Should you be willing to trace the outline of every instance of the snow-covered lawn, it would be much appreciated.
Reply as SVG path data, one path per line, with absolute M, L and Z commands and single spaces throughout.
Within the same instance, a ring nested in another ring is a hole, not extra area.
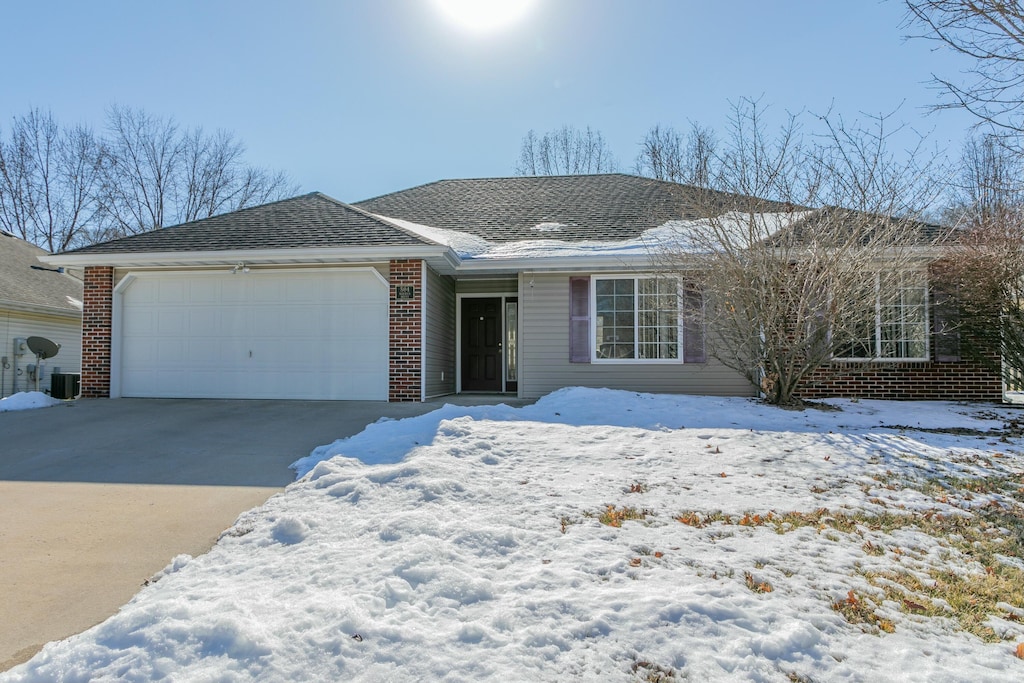
M 825 680 L 1024 681 L 1024 510 L 1024 464 L 1019 434 L 1021 409 L 939 403 L 829 402 L 839 410 L 786 411 L 747 400 L 652 395 L 568 388 L 525 408 L 449 406 L 422 417 L 373 424 L 360 435 L 325 446 L 295 465 L 303 478 L 260 508 L 243 515 L 207 556 L 179 558 L 113 618 L 78 636 L 46 646 L 36 658 L 0 678 L 16 681 L 169 680 L 179 681 L 320 680 L 583 681 Z
M 50 407 L 61 404 L 61 400 L 49 396 L 41 392 L 19 392 L 7 397 L 0 399 L 0 412 L 6 412 Z

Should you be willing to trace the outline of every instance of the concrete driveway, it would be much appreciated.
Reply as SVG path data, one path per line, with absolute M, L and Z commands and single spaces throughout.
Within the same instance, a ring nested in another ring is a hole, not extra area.
M 0 672 L 30 658 L 47 642 L 80 632 L 112 615 L 137 592 L 141 584 L 179 554 L 205 553 L 240 513 L 260 504 L 294 480 L 288 465 L 317 446 L 356 433 L 382 416 L 398 418 L 421 414 L 438 407 L 439 403 L 393 404 L 374 402 L 343 402 L 121 399 L 117 400 L 80 400 L 48 409 L 0 413 Z M 471 402 L 499 402 L 491 397 Z

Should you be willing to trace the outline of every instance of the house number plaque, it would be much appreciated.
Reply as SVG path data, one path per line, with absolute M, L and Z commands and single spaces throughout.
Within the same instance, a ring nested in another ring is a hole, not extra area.
M 414 286 L 409 285 L 407 286 L 396 286 L 396 300 L 412 300 L 414 297 Z

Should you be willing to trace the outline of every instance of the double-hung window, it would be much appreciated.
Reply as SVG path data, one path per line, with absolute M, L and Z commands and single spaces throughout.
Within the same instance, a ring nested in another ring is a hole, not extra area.
M 924 273 L 914 272 L 900 272 L 868 275 L 873 279 L 874 301 L 853 324 L 851 341 L 836 353 L 836 358 L 842 360 L 928 360 L 927 282 Z
M 594 318 L 595 360 L 679 361 L 680 357 L 680 297 L 678 280 L 669 277 L 615 276 L 616 277 L 594 277 Z

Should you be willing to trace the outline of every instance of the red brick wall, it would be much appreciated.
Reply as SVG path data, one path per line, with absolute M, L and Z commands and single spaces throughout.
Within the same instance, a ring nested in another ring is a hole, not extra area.
M 820 368 L 805 382 L 797 393 L 800 398 L 811 399 L 830 397 L 906 400 L 969 400 L 1002 401 L 1002 381 L 998 371 L 977 361 L 937 362 L 933 360 L 926 362 L 892 362 L 865 364 L 846 364 L 836 363 Z
M 390 295 L 389 318 L 390 323 L 389 402 L 421 401 L 422 316 L 423 302 L 422 260 L 391 260 L 390 265 Z M 412 287 L 412 299 L 398 299 L 398 287 Z
M 110 392 L 111 340 L 113 275 L 114 268 L 103 266 L 92 266 L 84 268 L 84 284 L 82 334 L 81 390 L 83 398 L 109 398 Z
M 976 363 L 965 362 L 953 363 L 876 363 L 867 368 L 839 374 L 825 369 L 819 370 L 798 392 L 799 398 L 810 399 L 832 397 L 910 400 L 973 400 L 1000 401 L 1002 397 L 1002 384 L 998 375 Z

